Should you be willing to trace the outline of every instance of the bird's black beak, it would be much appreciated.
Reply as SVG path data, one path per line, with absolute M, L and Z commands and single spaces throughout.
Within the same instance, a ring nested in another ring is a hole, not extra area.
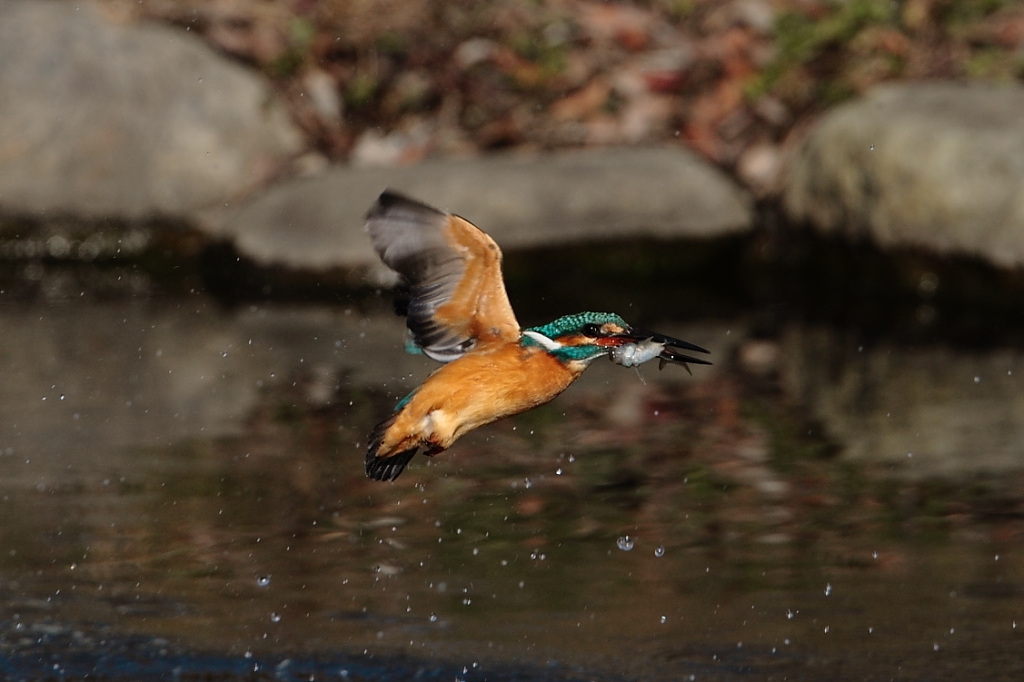
M 682 363 L 689 363 L 705 365 L 713 364 L 708 360 L 683 354 L 679 350 L 691 351 L 710 355 L 710 351 L 691 343 L 655 332 L 636 329 L 631 329 L 633 337 L 639 340 L 649 339 L 657 343 L 665 343 L 665 348 L 659 356 L 663 361 Z
M 651 360 L 655 357 L 659 358 L 661 367 L 667 362 L 682 364 L 688 370 L 687 363 L 706 365 L 711 365 L 711 361 L 686 354 L 680 351 L 689 351 L 708 354 L 708 350 L 686 341 L 658 333 L 631 327 L 627 327 L 623 332 L 610 335 L 598 341 L 600 345 L 617 346 L 622 346 L 629 343 L 640 344 L 647 342 L 661 345 L 660 352 L 648 356 Z

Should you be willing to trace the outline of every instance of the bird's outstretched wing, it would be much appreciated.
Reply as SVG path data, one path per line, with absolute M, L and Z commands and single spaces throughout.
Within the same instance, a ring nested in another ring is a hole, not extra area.
M 415 344 L 429 357 L 442 362 L 452 361 L 472 349 L 499 341 L 517 342 L 521 333 L 506 293 L 501 272 L 501 250 L 491 238 L 468 221 L 388 190 L 382 193 L 366 216 L 366 226 L 376 251 L 384 263 L 401 275 L 407 298 L 407 306 L 402 306 Z

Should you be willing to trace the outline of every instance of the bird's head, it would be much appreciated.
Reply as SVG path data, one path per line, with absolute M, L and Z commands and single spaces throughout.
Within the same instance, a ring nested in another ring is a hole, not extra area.
M 587 364 L 597 358 L 610 355 L 614 349 L 630 344 L 649 344 L 643 348 L 655 348 L 647 359 L 659 358 L 664 361 L 684 363 L 711 364 L 706 361 L 681 354 L 672 349 L 682 349 L 706 353 L 705 349 L 690 343 L 660 334 L 641 330 L 631 327 L 618 315 L 613 313 L 585 312 L 559 318 L 548 324 L 524 330 L 522 344 L 540 347 L 564 363 L 574 362 Z M 641 359 L 628 365 L 639 364 L 647 360 Z M 613 360 L 622 364 L 618 359 L 613 355 Z

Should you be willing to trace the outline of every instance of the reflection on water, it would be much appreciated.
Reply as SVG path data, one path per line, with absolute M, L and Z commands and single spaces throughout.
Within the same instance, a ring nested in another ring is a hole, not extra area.
M 525 664 L 553 679 L 605 675 L 607 679 L 866 679 L 920 679 L 1000 671 L 1010 680 L 1024 671 L 1019 653 L 1024 625 L 1023 389 L 1007 377 L 1024 375 L 1019 350 L 966 357 L 947 350 L 863 347 L 835 332 L 791 326 L 779 340 L 749 341 L 742 319 L 664 330 L 713 349 L 717 364 L 694 375 L 645 368 L 645 384 L 633 372 L 601 362 L 562 397 L 540 409 L 474 432 L 432 463 L 420 457 L 394 485 L 368 481 L 362 474 L 363 439 L 373 423 L 430 369 L 428 360 L 401 354 L 402 322 L 349 309 L 252 306 L 226 311 L 197 296 L 173 301 L 0 309 L 0 413 L 0 618 L 4 655 L 54 640 L 139 636 L 236 660 L 284 661 L 283 655 L 350 657 L 309 673 L 329 678 L 354 661 L 446 661 L 466 679 L 504 679 L 496 671 Z M 349 679 L 377 679 L 352 667 Z
M 904 348 L 884 342 L 867 348 L 861 342 L 821 329 L 793 328 L 787 336 L 790 362 L 788 383 L 792 393 L 812 409 L 844 447 L 844 455 L 850 459 L 888 462 L 914 476 L 1021 470 L 1024 465 L 1024 353 L 1020 348 L 1001 348 L 980 352 L 959 351 L 943 346 Z

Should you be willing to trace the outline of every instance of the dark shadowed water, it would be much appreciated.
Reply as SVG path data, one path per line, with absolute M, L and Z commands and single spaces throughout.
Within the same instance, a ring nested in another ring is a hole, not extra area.
M 637 306 L 638 321 L 713 349 L 715 367 L 633 371 L 602 362 L 549 406 L 476 431 L 430 463 L 419 457 L 393 485 L 368 481 L 361 472 L 365 438 L 373 423 L 432 368 L 429 359 L 402 354 L 402 323 L 376 305 L 220 305 L 204 295 L 0 303 L 0 676 L 6 679 L 687 680 L 1024 680 L 1024 387 L 1024 351 L 1011 345 L 969 350 L 938 342 L 920 346 L 875 340 L 827 325 L 790 321 L 765 335 L 752 314 L 688 319 L 669 309 Z

